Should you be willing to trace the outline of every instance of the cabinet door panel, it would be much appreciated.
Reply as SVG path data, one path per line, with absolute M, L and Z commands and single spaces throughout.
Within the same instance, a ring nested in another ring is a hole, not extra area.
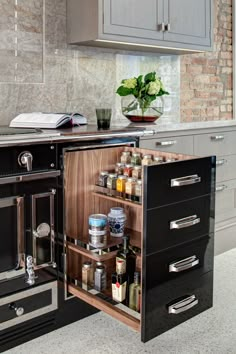
M 141 336 L 143 343 L 170 329 L 206 310 L 212 306 L 213 284 L 213 273 L 209 272 L 204 275 L 193 278 L 191 271 L 183 277 L 181 283 L 179 278 L 160 285 L 158 279 L 156 278 L 157 270 L 152 268 L 153 264 L 149 261 L 149 257 L 147 257 L 143 272 L 144 291 L 143 295 L 142 314 L 142 323 Z M 145 281 L 145 279 L 152 274 L 152 281 Z
M 153 139 L 149 139 L 141 140 L 140 143 L 140 147 L 143 148 L 152 149 L 162 151 L 170 152 L 188 154 L 192 154 L 193 156 L 193 137 L 191 136 L 183 136 L 179 137 L 173 136 L 168 137 Z
M 163 32 L 159 31 L 158 24 L 163 23 L 162 13 L 163 15 L 162 6 L 162 1 L 152 0 L 104 0 L 104 33 L 111 34 L 115 34 L 119 35 L 136 37 L 154 39 L 163 39 Z
M 216 223 L 222 222 L 222 221 L 236 217 L 236 180 L 231 180 L 231 181 L 220 183 L 216 185 L 215 211 L 215 219 Z
M 191 199 L 202 195 L 211 193 L 214 189 L 215 177 L 215 157 L 207 157 L 205 158 L 195 159 L 183 161 L 179 161 L 166 164 L 152 165 L 144 168 L 144 182 L 145 208 L 150 209 L 169 204 L 178 202 L 182 200 Z
M 165 2 L 164 13 L 165 23 L 170 25 L 169 29 L 164 32 L 164 40 L 176 42 L 180 42 L 190 44 L 206 45 L 207 46 L 211 45 L 211 36 L 210 32 L 211 22 L 211 0 L 169 0 Z
M 184 202 L 170 205 L 163 207 L 150 210 L 147 213 L 146 219 L 145 236 L 146 254 L 149 254 L 163 250 L 176 245 L 181 244 L 211 233 L 210 226 L 213 222 L 210 223 L 210 218 L 211 196 L 209 196 L 189 200 Z

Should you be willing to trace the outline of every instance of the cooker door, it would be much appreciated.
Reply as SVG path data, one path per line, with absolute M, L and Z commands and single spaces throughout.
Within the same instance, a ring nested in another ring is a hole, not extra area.
M 1 222 L 0 231 L 0 281 L 15 277 L 25 273 L 25 268 L 24 240 L 24 198 L 20 196 L 12 196 L 14 197 L 0 198 L 0 218 Z

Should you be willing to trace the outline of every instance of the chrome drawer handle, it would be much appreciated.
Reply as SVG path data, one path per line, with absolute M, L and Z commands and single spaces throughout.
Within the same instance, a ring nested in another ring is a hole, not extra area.
M 219 141 L 220 140 L 224 140 L 224 136 L 222 135 L 214 135 L 216 136 L 211 136 L 211 140 L 215 140 Z
M 175 140 L 172 140 L 168 141 L 160 141 L 156 142 L 156 146 L 170 146 L 175 144 L 178 142 Z
M 201 176 L 200 178 L 197 174 L 195 175 L 185 176 L 183 177 L 171 179 L 171 187 L 178 187 L 183 186 L 190 185 L 198 183 L 202 182 L 201 181 Z
M 169 264 L 169 272 L 181 272 L 188 269 L 192 268 L 197 265 L 199 264 L 199 260 L 196 255 L 190 257 L 180 260 L 180 261 Z
M 168 306 L 168 313 L 171 314 L 177 314 L 181 313 L 190 309 L 198 304 L 198 300 L 195 295 L 192 295 L 172 305 Z
M 221 160 L 216 160 L 216 164 L 217 166 L 225 164 L 227 161 L 226 159 L 219 159 Z
M 181 219 L 175 220 L 170 222 L 170 230 L 175 229 L 180 229 L 190 227 L 199 223 L 200 223 L 200 218 L 196 216 L 198 215 L 193 215 Z
M 217 186 L 215 190 L 217 191 L 215 192 L 219 192 L 224 190 L 228 187 L 225 185 L 219 185 L 221 186 Z

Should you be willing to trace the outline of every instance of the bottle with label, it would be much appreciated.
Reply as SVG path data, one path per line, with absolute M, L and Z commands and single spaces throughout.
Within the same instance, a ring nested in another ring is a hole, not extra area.
M 132 282 L 133 283 L 134 278 L 134 274 L 136 266 L 136 256 L 134 252 L 129 248 L 129 236 L 125 236 L 121 239 L 123 239 L 123 244 L 119 250 L 118 250 L 116 258 L 116 272 L 119 273 L 123 274 L 127 273 L 127 292 L 128 294 L 129 286 Z M 128 296 L 126 299 L 128 304 Z M 119 263 L 119 261 L 122 261 L 122 264 Z
M 83 263 L 82 268 L 82 288 L 85 290 L 89 290 L 89 288 L 93 286 L 93 281 L 94 277 L 92 263 L 89 261 L 87 261 Z
M 140 275 L 140 273 L 139 272 L 135 272 L 134 275 L 134 283 L 130 284 L 129 291 L 129 307 L 135 311 L 140 312 L 141 294 Z
M 127 277 L 126 273 L 122 274 L 113 273 L 112 276 L 112 299 L 118 302 L 123 302 L 123 304 L 126 300 L 127 286 Z

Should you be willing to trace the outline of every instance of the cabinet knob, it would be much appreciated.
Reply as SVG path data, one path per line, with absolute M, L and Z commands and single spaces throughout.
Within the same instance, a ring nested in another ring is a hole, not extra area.
M 16 315 L 19 317 L 23 315 L 24 313 L 24 308 L 22 307 L 17 307 L 17 305 L 15 303 L 11 303 L 9 306 L 10 309 L 15 311 Z
M 165 30 L 165 23 L 164 22 L 162 23 L 157 26 L 157 30 L 161 32 L 164 32 Z

